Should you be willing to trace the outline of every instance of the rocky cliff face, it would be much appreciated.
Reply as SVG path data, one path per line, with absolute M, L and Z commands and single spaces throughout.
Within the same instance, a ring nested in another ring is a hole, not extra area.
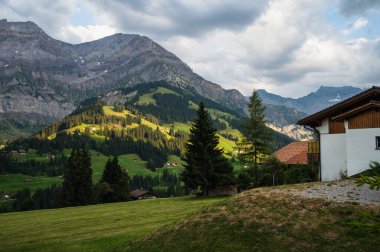
M 150 39 L 139 35 L 117 34 L 91 42 L 74 45 L 53 39 L 35 24 L 31 22 L 7 22 L 7 20 L 0 20 L 0 120 L 10 116 L 31 115 L 42 120 L 54 120 L 59 119 L 72 112 L 79 103 L 86 98 L 99 95 L 114 89 L 135 85 L 140 83 L 166 80 L 176 86 L 190 88 L 203 96 L 224 104 L 236 110 L 244 110 L 246 102 L 243 96 L 236 90 L 225 90 L 218 85 L 205 80 L 194 72 L 183 62 L 177 57 Z

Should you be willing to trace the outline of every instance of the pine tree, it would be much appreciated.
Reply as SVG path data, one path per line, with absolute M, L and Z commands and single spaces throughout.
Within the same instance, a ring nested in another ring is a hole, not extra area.
M 129 177 L 127 173 L 123 171 L 121 167 L 118 162 L 118 158 L 116 156 L 111 160 L 110 158 L 107 162 L 100 182 L 104 182 L 108 183 L 112 190 L 106 195 L 105 200 L 111 202 L 120 201 L 124 201 L 128 199 L 129 195 Z
M 64 204 L 69 206 L 84 205 L 89 204 L 93 201 L 92 186 L 92 177 L 91 160 L 90 153 L 86 150 L 82 150 L 76 149 L 71 151 L 72 152 L 64 168 L 64 179 L 62 187 L 62 192 L 63 196 Z
M 262 103 L 262 100 L 256 90 L 254 90 L 248 104 L 248 110 L 249 114 L 248 118 L 244 121 L 242 129 L 243 138 L 239 146 L 240 147 L 239 160 L 243 163 L 250 166 L 255 179 L 256 186 L 258 183 L 258 174 L 257 176 L 258 164 L 259 158 L 264 155 L 269 154 L 271 141 L 273 140 L 271 132 L 267 126 L 266 128 L 264 114 L 265 108 Z
M 204 195 L 208 195 L 209 189 L 223 185 L 228 185 L 233 183 L 233 167 L 223 155 L 223 150 L 218 148 L 219 139 L 216 135 L 216 130 L 212 126 L 212 121 L 202 102 L 197 112 L 197 118 L 193 121 L 188 141 L 185 145 L 186 149 L 185 156 L 185 170 L 181 175 L 181 179 L 189 189 L 197 189 L 200 187 Z

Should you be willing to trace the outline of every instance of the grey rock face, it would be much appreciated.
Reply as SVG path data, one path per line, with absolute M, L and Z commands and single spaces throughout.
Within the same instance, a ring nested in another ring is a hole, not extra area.
M 74 45 L 56 40 L 49 36 L 33 22 L 7 22 L 7 20 L 0 20 L 0 121 L 5 114 L 32 114 L 53 120 L 59 119 L 72 112 L 81 101 L 87 98 L 100 95 L 114 89 L 136 85 L 143 82 L 149 82 L 165 80 L 177 86 L 190 88 L 206 97 L 227 105 L 231 108 L 243 110 L 246 104 L 244 97 L 236 90 L 225 90 L 218 85 L 207 81 L 195 73 L 183 62 L 177 57 L 147 37 L 137 35 L 117 34 L 90 42 Z

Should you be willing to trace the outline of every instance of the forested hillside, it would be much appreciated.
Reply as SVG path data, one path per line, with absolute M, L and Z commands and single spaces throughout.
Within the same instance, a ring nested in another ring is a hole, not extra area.
M 200 102 L 203 102 L 211 117 L 213 126 L 217 131 L 219 139 L 219 148 L 223 149 L 225 156 L 230 159 L 237 156 L 236 146 L 241 137 L 240 128 L 245 115 L 198 95 L 192 88 L 186 89 L 173 86 L 165 82 L 155 82 L 124 89 L 113 90 L 101 96 L 88 99 L 81 103 L 75 111 L 68 116 L 52 124 L 30 137 L 18 139 L 6 145 L 0 157 L 0 173 L 5 174 L 3 186 L 0 191 L 16 191 L 10 188 L 30 186 L 20 179 L 26 176 L 25 181 L 30 179 L 34 181 L 29 183 L 33 193 L 35 181 L 44 181 L 42 188 L 61 183 L 64 166 L 72 149 L 80 148 L 89 150 L 93 160 L 92 168 L 95 173 L 92 177 L 95 184 L 99 179 L 108 158 L 119 156 L 122 168 L 131 174 L 131 189 L 138 188 L 153 188 L 160 196 L 183 195 L 185 192 L 179 181 L 179 175 L 183 170 L 181 158 L 185 150 L 185 144 L 188 139 L 191 122 L 194 118 Z M 270 147 L 274 150 L 288 143 L 291 139 L 273 131 L 275 138 Z

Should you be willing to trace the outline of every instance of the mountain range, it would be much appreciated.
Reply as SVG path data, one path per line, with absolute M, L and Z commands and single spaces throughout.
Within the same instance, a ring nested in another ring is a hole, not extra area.
M 87 98 L 100 95 L 117 88 L 123 88 L 142 83 L 163 80 L 180 87 L 189 88 L 207 98 L 214 100 L 234 109 L 242 111 L 245 107 L 246 102 L 244 96 L 236 90 L 225 90 L 218 85 L 208 81 L 193 72 L 191 68 L 174 55 L 147 37 L 131 34 L 117 34 L 94 41 L 75 45 L 55 40 L 49 36 L 33 22 L 8 22 L 4 18 L 0 23 L 0 112 L 2 118 L 29 118 L 35 124 L 45 124 L 62 118 L 72 112 L 81 101 Z
M 117 34 L 94 41 L 74 45 L 54 39 L 48 35 L 33 22 L 9 22 L 4 19 L 0 21 L 0 139 L 8 139 L 30 134 L 72 113 L 84 99 L 101 96 L 113 90 L 131 87 L 139 84 L 165 81 L 176 87 L 196 93 L 229 108 L 239 114 L 245 114 L 247 99 L 237 90 L 226 90 L 214 83 L 210 82 L 193 72 L 191 68 L 182 61 L 178 57 L 147 37 L 134 34 Z M 306 133 L 302 128 L 295 125 L 296 121 L 305 116 L 355 94 L 362 90 L 351 87 L 335 88 L 322 86 L 319 90 L 299 99 L 285 98 L 259 89 L 259 93 L 266 106 L 266 117 L 269 127 L 297 139 L 304 139 Z
M 299 98 L 285 98 L 279 95 L 273 94 L 261 89 L 258 90 L 259 93 L 264 102 L 268 104 L 281 105 L 292 108 L 296 109 L 307 114 L 311 114 L 333 105 L 341 101 L 351 97 L 363 91 L 363 89 L 355 87 L 349 86 L 337 87 L 325 86 L 321 86 L 318 90 L 307 95 Z

